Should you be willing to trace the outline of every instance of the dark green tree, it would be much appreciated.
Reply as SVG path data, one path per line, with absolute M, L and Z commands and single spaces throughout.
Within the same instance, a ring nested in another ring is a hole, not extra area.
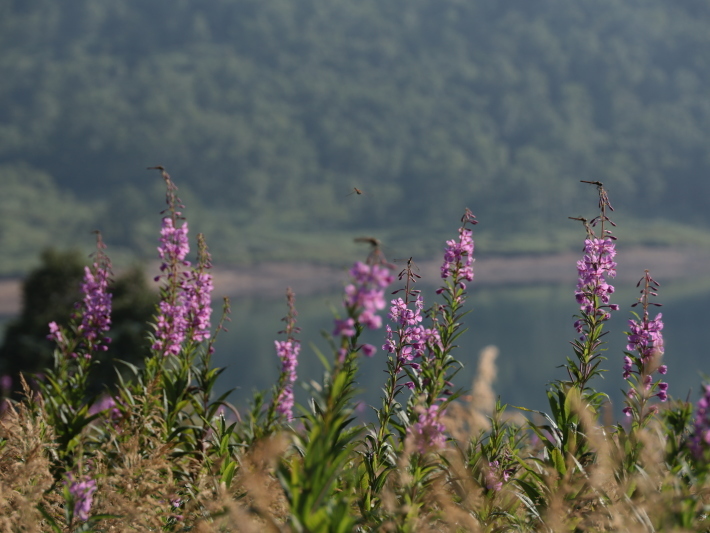
M 4 341 L 0 349 L 0 375 L 11 376 L 14 390 L 18 388 L 20 374 L 29 375 L 40 373 L 52 364 L 54 345 L 47 339 L 49 322 L 54 321 L 65 327 L 76 310 L 76 304 L 82 299 L 81 286 L 84 264 L 78 250 L 61 251 L 49 249 L 43 252 L 40 265 L 25 278 L 22 290 L 22 309 L 20 315 L 7 326 Z M 109 335 L 112 340 L 108 350 L 99 356 L 100 363 L 91 377 L 90 388 L 95 392 L 114 382 L 116 375 L 114 369 L 116 358 L 138 365 L 149 354 L 148 323 L 154 313 L 158 295 L 148 288 L 143 270 L 135 266 L 117 277 L 110 288 L 113 298 L 112 327 Z

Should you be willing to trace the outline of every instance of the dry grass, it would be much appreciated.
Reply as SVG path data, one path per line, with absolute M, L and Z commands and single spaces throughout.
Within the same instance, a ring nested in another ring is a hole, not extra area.
M 571 406 L 578 419 L 579 446 L 566 449 L 564 474 L 546 456 L 541 444 L 531 439 L 519 416 L 496 408 L 493 387 L 496 350 L 490 346 L 481 355 L 479 370 L 468 405 L 455 403 L 448 409 L 447 429 L 453 437 L 443 451 L 422 455 L 406 444 L 398 456 L 398 466 L 382 495 L 381 519 L 378 525 L 362 523 L 363 530 L 435 532 L 562 531 L 597 532 L 708 531 L 704 510 L 710 502 L 710 488 L 702 476 L 691 481 L 687 475 L 671 469 L 661 418 L 636 433 L 639 453 L 632 469 L 625 466 L 629 453 L 615 428 L 601 425 L 596 415 L 581 400 Z M 246 532 L 291 531 L 289 500 L 276 474 L 280 464 L 287 464 L 293 451 L 287 432 L 239 449 L 237 473 L 229 486 L 219 480 L 219 460 L 203 461 L 177 453 L 174 447 L 146 434 L 126 432 L 118 425 L 105 424 L 106 437 L 101 446 L 82 456 L 81 467 L 98 482 L 91 513 L 115 516 L 97 521 L 96 531 L 147 531 Z M 66 531 L 72 530 L 64 519 L 63 481 L 55 482 L 54 434 L 46 418 L 42 402 L 26 402 L 7 407 L 0 422 L 0 531 L 53 531 L 40 507 Z M 489 479 L 504 479 L 491 461 L 493 455 L 503 464 L 514 465 L 510 478 L 496 487 Z M 524 490 L 524 483 L 536 486 L 541 499 L 534 502 Z M 693 511 L 688 526 L 683 528 L 678 516 L 690 507 Z M 424 484 L 415 472 L 414 467 L 433 469 Z M 352 490 L 357 499 L 357 487 L 348 484 L 345 471 L 341 490 Z M 350 462 L 354 472 L 358 468 L 359 456 L 354 452 Z M 505 434 L 499 443 L 493 444 L 496 434 Z

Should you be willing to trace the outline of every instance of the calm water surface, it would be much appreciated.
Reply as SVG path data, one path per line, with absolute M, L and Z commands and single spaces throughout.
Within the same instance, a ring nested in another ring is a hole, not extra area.
M 471 287 L 466 308 L 472 311 L 463 319 L 468 330 L 460 338 L 456 356 L 465 365 L 454 381 L 458 387 L 469 389 L 475 374 L 479 352 L 487 345 L 495 345 L 501 350 L 497 361 L 498 377 L 494 387 L 504 403 L 548 411 L 545 388 L 550 381 L 565 377 L 564 369 L 557 368 L 574 355 L 569 343 L 577 335 L 572 326 L 577 309 L 572 286 Z M 284 325 L 280 320 L 286 313 L 285 300 L 241 299 L 233 301 L 232 321 L 227 332 L 218 341 L 213 363 L 227 368 L 221 377 L 221 390 L 236 388 L 231 400 L 242 409 L 255 389 L 268 389 L 278 377 L 278 362 L 272 342 Z M 678 282 L 662 287 L 659 299 L 664 305 L 660 308 L 665 324 L 667 378 L 672 396 L 685 398 L 692 389 L 691 398 L 697 399 L 702 372 L 710 373 L 704 335 L 708 317 L 707 303 L 710 296 L 710 287 Z M 296 298 L 301 329 L 302 353 L 298 370 L 301 380 L 320 379 L 322 366 L 315 353 L 316 348 L 332 357 L 320 331 L 332 329 L 332 308 L 340 310 L 340 293 Z M 609 372 L 592 384 L 613 398 L 616 413 L 621 413 L 621 401 L 623 353 L 626 343 L 624 333 L 638 292 L 633 286 L 619 287 L 612 301 L 622 305 L 608 324 L 606 360 L 602 366 Z M 385 379 L 385 353 L 380 350 L 372 359 L 363 359 L 359 378 L 362 402 L 377 406 Z M 381 331 L 367 333 L 363 340 L 381 347 L 385 333 Z M 427 307 L 434 301 L 433 288 L 423 287 Z M 297 391 L 297 399 L 304 401 L 305 395 Z
M 575 336 L 573 315 L 577 312 L 572 285 L 558 285 L 503 287 L 476 287 L 474 282 L 465 307 L 471 312 L 463 319 L 467 331 L 460 337 L 456 357 L 465 365 L 454 381 L 457 387 L 469 389 L 475 374 L 479 351 L 487 345 L 496 345 L 501 352 L 497 360 L 498 378 L 494 386 L 504 403 L 547 411 L 546 386 L 550 381 L 565 377 L 564 369 L 557 368 L 574 355 L 569 343 Z M 273 339 L 284 339 L 276 333 L 285 326 L 281 319 L 286 313 L 285 299 L 252 298 L 234 298 L 229 331 L 220 333 L 213 361 L 216 366 L 227 367 L 218 384 L 218 392 L 235 389 L 229 399 L 241 409 L 245 408 L 254 390 L 268 390 L 278 377 L 279 363 L 274 350 Z M 659 309 L 663 314 L 666 351 L 664 360 L 670 369 L 666 376 L 671 396 L 698 398 L 702 375 L 710 375 L 710 359 L 705 335 L 709 327 L 710 280 L 702 282 L 674 282 L 663 285 L 658 301 L 664 304 Z M 298 371 L 300 380 L 320 379 L 323 367 L 314 350 L 319 350 L 333 359 L 321 331 L 332 331 L 332 309 L 341 310 L 341 293 L 296 297 L 302 349 Z M 608 324 L 606 360 L 602 366 L 609 372 L 592 384 L 612 397 L 617 415 L 621 411 L 622 368 L 623 352 L 626 343 L 624 334 L 637 294 L 635 287 L 618 287 L 612 301 L 621 305 Z M 362 359 L 358 381 L 362 391 L 360 398 L 365 405 L 378 405 L 385 378 L 385 353 L 380 350 L 372 359 Z M 380 347 L 384 341 L 384 330 L 365 332 L 363 341 Z M 422 286 L 427 308 L 437 298 L 432 287 Z M 297 400 L 304 402 L 307 395 L 297 387 Z M 9 317 L 0 317 L 0 328 L 9 321 Z

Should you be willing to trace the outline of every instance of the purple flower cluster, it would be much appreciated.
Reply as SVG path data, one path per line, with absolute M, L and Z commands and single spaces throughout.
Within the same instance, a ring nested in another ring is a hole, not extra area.
M 159 257 L 164 260 L 160 268 L 162 272 L 167 271 L 168 284 L 172 286 L 174 290 L 172 294 L 162 298 L 159 307 L 159 313 L 157 318 L 155 340 L 152 349 L 159 351 L 164 355 L 177 355 L 180 351 L 188 326 L 187 308 L 184 293 L 177 290 L 182 286 L 181 279 L 180 265 L 189 266 L 189 262 L 184 260 L 189 252 L 188 231 L 188 225 L 185 221 L 180 228 L 176 228 L 173 219 L 169 217 L 164 217 L 160 234 L 160 245 L 158 249 Z
M 74 503 L 74 515 L 78 520 L 83 521 L 88 520 L 90 511 L 93 501 L 93 496 L 97 489 L 96 481 L 85 477 L 78 479 L 71 472 L 67 476 L 67 483 L 69 486 L 69 492 L 73 499 Z
M 667 400 L 668 383 L 660 381 L 654 384 L 652 374 L 656 372 L 662 375 L 667 374 L 667 366 L 658 364 L 664 352 L 664 343 L 661 331 L 663 329 L 662 314 L 658 314 L 653 320 L 649 320 L 647 311 L 640 322 L 632 319 L 629 320 L 630 331 L 628 334 L 626 350 L 638 352 L 638 357 L 627 354 L 624 359 L 623 378 L 628 381 L 632 374 L 637 374 L 644 391 L 657 390 L 656 396 L 663 402 Z M 628 406 L 622 410 L 627 416 L 631 416 L 633 409 Z M 638 393 L 635 389 L 631 389 L 628 394 L 629 399 L 635 397 Z
M 418 451 L 423 454 L 429 451 L 443 448 L 446 442 L 445 427 L 440 420 L 441 413 L 438 405 L 432 405 L 427 408 L 422 410 L 419 415 L 418 421 L 409 427 L 408 431 L 413 438 Z
M 668 397 L 668 384 L 661 381 L 654 383 L 652 375 L 656 372 L 662 375 L 667 374 L 667 366 L 659 364 L 664 353 L 664 340 L 661 332 L 664 326 L 662 319 L 662 313 L 658 313 L 654 319 L 650 319 L 648 309 L 650 305 L 660 306 L 661 304 L 650 302 L 650 296 L 656 296 L 659 285 L 651 276 L 647 269 L 643 278 L 638 282 L 637 287 L 644 284 L 639 301 L 632 306 L 641 304 L 643 308 L 643 317 L 639 320 L 629 319 L 629 326 L 630 330 L 627 334 L 627 343 L 622 376 L 625 380 L 629 380 L 634 373 L 637 377 L 639 387 L 631 389 L 626 396 L 631 399 L 641 395 L 644 401 L 649 398 L 650 391 L 658 391 L 653 395 L 658 397 L 660 401 L 665 402 Z M 633 410 L 631 406 L 627 406 L 623 411 L 628 416 L 632 416 Z
M 648 320 L 648 314 L 645 314 L 643 319 L 640 323 L 632 319 L 629 320 L 630 333 L 628 335 L 628 342 L 626 349 L 632 351 L 637 351 L 644 362 L 650 362 L 652 359 L 660 357 L 664 352 L 664 343 L 661 331 L 664 326 L 662 320 L 662 313 L 660 313 L 652 320 Z
M 176 228 L 172 217 L 164 217 L 158 252 L 162 260 L 161 271 L 167 271 L 168 286 L 174 290 L 160 301 L 157 322 L 156 340 L 152 348 L 166 355 L 177 355 L 180 351 L 183 342 L 190 332 L 190 341 L 198 343 L 210 338 L 211 298 L 213 287 L 212 275 L 206 271 L 212 266 L 202 235 L 198 235 L 198 244 L 200 251 L 199 264 L 189 272 L 181 272 L 181 266 L 191 266 L 185 259 L 190 250 L 188 239 L 188 225 L 185 221 L 180 228 Z
M 472 235 L 472 230 L 467 228 L 468 224 L 474 225 L 478 223 L 470 210 L 467 207 L 461 219 L 462 225 L 459 229 L 459 239 L 446 241 L 447 246 L 444 253 L 444 260 L 440 269 L 442 279 L 446 280 L 446 286 L 437 289 L 436 294 L 448 293 L 451 298 L 450 304 L 461 305 L 465 297 L 463 293 L 466 288 L 466 282 L 472 281 L 474 276 L 473 265 L 474 242 Z
M 694 456 L 698 459 L 702 458 L 704 452 L 710 445 L 710 385 L 705 385 L 703 397 L 698 401 L 693 430 L 688 441 L 688 446 Z
M 351 337 L 356 334 L 355 325 L 355 320 L 352 318 L 345 319 L 334 319 L 335 326 L 333 332 L 333 336 L 342 336 Z
M 446 241 L 447 247 L 444 254 L 444 261 L 441 267 L 441 276 L 444 280 L 450 277 L 456 277 L 458 283 L 465 288 L 465 284 L 462 280 L 472 281 L 474 276 L 472 264 L 473 264 L 474 243 L 472 235 L 472 230 L 468 229 L 464 225 L 459 230 L 459 240 L 450 240 Z M 472 219 L 468 221 L 475 225 L 478 222 Z
M 117 419 L 121 416 L 121 412 L 116 406 L 116 400 L 112 397 L 108 395 L 104 395 L 89 407 L 88 414 L 91 415 L 102 413 L 107 414 L 112 419 Z
M 418 365 L 412 362 L 415 358 L 423 356 L 427 347 L 440 344 L 439 332 L 434 328 L 426 328 L 421 325 L 422 320 L 423 300 L 418 293 L 415 302 L 415 310 L 409 309 L 405 301 L 401 298 L 392 300 L 389 316 L 390 320 L 399 326 L 397 332 L 399 337 L 398 342 L 394 339 L 394 333 L 390 326 L 386 325 L 386 341 L 382 348 L 385 352 L 396 354 L 400 364 L 408 364 L 417 370 Z
M 192 332 L 192 340 L 198 343 L 208 339 L 211 333 L 211 324 L 210 320 L 212 311 L 211 302 L 211 294 L 213 289 L 212 276 L 204 272 L 193 271 L 184 286 L 187 311 L 187 326 Z
M 159 312 L 156 323 L 156 328 L 155 341 L 151 348 L 161 353 L 165 356 L 179 354 L 187 327 L 187 320 L 185 314 L 185 306 L 182 298 L 177 298 L 177 302 L 173 303 L 167 300 L 161 300 L 159 307 Z
M 384 292 L 385 288 L 393 282 L 394 278 L 389 269 L 384 266 L 377 264 L 370 265 L 357 261 L 350 271 L 353 281 L 345 287 L 345 306 L 353 310 L 357 310 L 357 322 L 371 329 L 379 329 L 382 325 L 382 319 L 376 312 L 385 308 Z
M 501 470 L 500 461 L 497 460 L 489 462 L 488 469 L 485 473 L 485 485 L 488 490 L 493 490 L 497 492 L 501 490 L 504 482 L 507 482 L 510 478 L 513 472 L 511 469 Z
M 584 313 L 591 314 L 595 312 L 601 315 L 601 320 L 606 320 L 611 317 L 608 312 L 602 310 L 603 306 L 613 310 L 618 310 L 619 306 L 615 304 L 609 304 L 609 298 L 615 288 L 606 281 L 605 276 L 616 277 L 616 264 L 613 260 L 616 254 L 614 241 L 610 238 L 599 239 L 595 238 L 587 238 L 585 242 L 585 253 L 583 258 L 577 262 L 577 266 L 579 277 L 575 293 L 576 299 Z M 584 322 L 580 320 L 574 324 L 578 332 L 582 332 Z M 597 307 L 596 297 L 603 304 Z
M 78 347 L 83 349 L 85 358 L 90 360 L 95 350 L 107 351 L 111 339 L 103 335 L 109 331 L 111 324 L 112 296 L 108 289 L 112 274 L 110 260 L 103 251 L 106 247 L 101 238 L 101 234 L 97 230 L 97 249 L 92 267 L 85 267 L 81 289 L 84 296 L 82 302 L 75 304 L 81 315 L 81 322 L 76 329 L 79 337 L 75 342 L 67 337 L 58 324 L 54 321 L 49 323 L 50 334 L 46 338 L 55 342 L 64 354 L 75 358 L 79 355 L 74 351 Z
M 199 253 L 198 266 L 190 272 L 187 279 L 182 285 L 186 307 L 187 321 L 187 327 L 191 332 L 192 340 L 198 343 L 208 339 L 210 335 L 211 324 L 210 320 L 212 311 L 211 302 L 211 295 L 213 288 L 212 275 L 207 272 L 211 267 L 211 257 L 208 251 L 202 234 L 198 234 L 198 245 Z
M 175 223 L 171 217 L 164 217 L 162 221 L 162 226 L 160 234 L 160 245 L 157 249 L 160 258 L 164 260 L 161 266 L 161 271 L 169 270 L 171 267 L 176 266 L 181 263 L 189 267 L 189 263 L 184 260 L 189 252 L 188 229 L 187 221 L 184 221 L 181 227 L 175 227 Z M 179 211 L 176 215 L 180 215 Z
M 111 338 L 101 336 L 110 330 L 111 318 L 112 295 L 107 291 L 110 278 L 110 264 L 106 261 L 98 261 L 93 264 L 93 269 L 85 267 L 84 280 L 81 287 L 84 294 L 83 303 L 83 315 L 79 330 L 86 341 L 87 349 L 85 357 L 90 359 L 93 348 L 107 351 Z
M 289 422 L 293 420 L 293 408 L 295 403 L 293 386 L 297 378 L 296 370 L 301 346 L 295 335 L 301 330 L 296 325 L 296 318 L 298 314 L 295 305 L 295 294 L 289 286 L 286 293 L 288 312 L 287 316 L 282 319 L 286 324 L 286 328 L 278 333 L 285 333 L 288 338 L 284 341 L 274 341 L 277 355 L 281 361 L 281 368 L 278 385 L 275 392 L 272 405 L 273 409 L 270 413 L 274 412 L 278 414 Z M 270 418 L 269 423 L 274 420 Z
M 60 327 L 56 322 L 53 321 L 48 324 L 50 333 L 46 338 L 54 342 L 61 348 L 66 344 L 66 340 L 62 331 Z
M 278 396 L 275 401 L 275 408 L 277 412 L 285 417 L 288 422 L 293 421 L 293 407 L 295 402 L 294 397 L 293 386 L 297 378 L 296 370 L 298 362 L 298 356 L 300 352 L 300 341 L 290 338 L 285 341 L 275 341 L 276 352 L 282 363 L 281 373 L 284 377 L 281 389 Z
M 350 316 L 344 319 L 336 319 L 333 336 L 353 337 L 356 333 L 356 323 L 371 329 L 379 329 L 382 325 L 382 318 L 376 313 L 385 307 L 386 303 L 384 297 L 385 288 L 395 280 L 389 268 L 380 264 L 368 264 L 357 261 L 349 272 L 353 280 L 345 287 L 344 304 Z M 366 344 L 361 347 L 364 354 L 370 358 L 376 351 L 376 347 Z M 346 354 L 343 347 L 339 352 L 339 358 L 343 359 Z

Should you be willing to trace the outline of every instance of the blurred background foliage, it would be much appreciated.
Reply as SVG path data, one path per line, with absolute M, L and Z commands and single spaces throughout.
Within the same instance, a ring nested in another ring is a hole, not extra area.
M 19 373 L 26 373 L 25 379 L 53 366 L 53 351 L 56 345 L 46 338 L 49 332 L 48 324 L 54 321 L 66 328 L 83 297 L 80 287 L 84 276 L 85 261 L 78 250 L 59 251 L 51 248 L 41 253 L 41 264 L 29 272 L 23 283 L 21 314 L 7 324 L 3 341 L 0 345 L 0 376 L 11 376 L 14 391 L 20 390 Z M 112 339 L 107 351 L 97 354 L 100 364 L 94 367 L 91 379 L 91 392 L 99 393 L 105 385 L 111 386 L 117 378 L 115 366 L 120 372 L 123 366 L 114 362 L 119 359 L 139 366 L 149 354 L 150 343 L 147 334 L 153 333 L 148 322 L 155 313 L 158 300 L 158 292 L 149 288 L 145 273 L 140 267 L 127 268 L 108 286 L 112 297 L 112 326 L 108 336 Z
M 216 264 L 246 264 L 264 260 L 350 261 L 352 235 L 373 232 L 406 256 L 433 252 L 456 224 L 453 216 L 469 206 L 482 221 L 476 244 L 494 252 L 546 252 L 578 245 L 580 229 L 565 217 L 589 213 L 590 192 L 578 180 L 602 180 L 609 189 L 628 242 L 709 245 L 710 156 L 706 146 L 710 133 L 710 4 L 703 0 L 668 2 L 661 0 L 389 0 L 213 0 L 209 2 L 146 0 L 0 0 L 0 275 L 26 273 L 45 246 L 91 245 L 88 230 L 102 229 L 112 257 L 154 257 L 163 183 L 150 165 L 165 165 L 180 188 L 191 226 L 205 233 Z M 370 194 L 346 196 L 355 186 Z

